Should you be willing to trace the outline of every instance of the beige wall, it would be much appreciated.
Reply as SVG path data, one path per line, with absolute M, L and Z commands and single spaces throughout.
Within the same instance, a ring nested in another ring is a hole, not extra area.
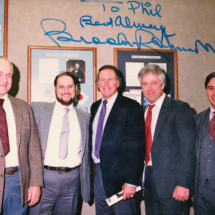
M 116 38 L 119 32 L 123 32 L 127 37 L 129 41 L 134 41 L 135 29 L 128 29 L 120 27 L 100 27 L 86 26 L 82 28 L 79 23 L 79 20 L 82 15 L 91 15 L 94 21 L 107 22 L 111 16 L 113 18 L 119 15 L 123 17 L 127 16 L 133 21 L 143 23 L 146 25 L 153 24 L 159 27 L 161 25 L 165 26 L 167 34 L 177 33 L 175 37 L 170 38 L 171 43 L 176 46 L 195 49 L 195 40 L 200 39 L 204 44 L 208 43 L 215 47 L 214 27 L 215 13 L 215 1 L 207 0 L 150 0 L 152 12 L 155 13 L 155 6 L 160 3 L 161 9 L 160 15 L 163 17 L 143 15 L 140 9 L 136 10 L 135 16 L 132 11 L 128 10 L 129 4 L 123 0 L 124 4 L 104 3 L 106 10 L 104 13 L 102 3 L 88 2 L 82 3 L 78 0 L 9 0 L 8 47 L 8 57 L 18 68 L 21 74 L 18 97 L 27 100 L 27 45 L 38 45 L 53 46 L 57 45 L 45 35 L 40 25 L 41 20 L 45 18 L 54 18 L 62 20 L 67 24 L 67 32 L 71 33 L 73 37 L 79 39 L 81 35 L 89 42 L 93 36 L 99 37 L 101 41 L 105 41 L 109 37 Z M 209 53 L 199 46 L 199 54 L 188 52 L 178 52 L 178 69 L 179 91 L 179 99 L 186 101 L 198 112 L 208 107 L 208 103 L 203 85 L 206 75 L 215 70 L 215 65 L 214 54 L 211 50 Z M 60 42 L 60 46 L 68 46 L 75 47 L 79 46 L 86 47 L 90 46 L 97 47 L 97 69 L 105 64 L 113 64 L 113 48 L 118 46 L 104 45 L 100 45 L 69 42 L 66 43 Z M 63 29 L 54 22 L 45 28 L 49 30 Z M 118 6 L 121 10 L 116 13 L 110 12 L 111 6 Z M 160 32 L 151 31 L 158 37 L 160 37 Z
M 104 13 L 102 3 L 82 3 L 78 0 L 9 0 L 8 40 L 8 58 L 16 65 L 20 72 L 20 77 L 19 90 L 17 97 L 27 101 L 27 45 L 53 46 L 57 45 L 45 35 L 40 25 L 41 20 L 45 18 L 54 18 L 62 20 L 67 24 L 67 32 L 72 34 L 74 38 L 79 39 L 81 35 L 89 42 L 94 35 L 102 41 L 109 37 L 116 38 L 118 33 L 123 32 L 129 41 L 134 41 L 135 29 L 130 29 L 119 27 L 97 27 L 87 26 L 83 28 L 79 25 L 79 20 L 82 15 L 91 15 L 94 21 L 107 22 L 110 17 L 114 18 L 119 15 L 123 17 L 127 16 L 133 21 L 143 23 L 146 25 L 153 24 L 157 26 L 162 25 L 166 27 L 166 33 L 171 34 L 176 33 L 176 36 L 170 38 L 171 43 L 176 46 L 195 49 L 195 40 L 200 39 L 204 44 L 208 43 L 215 47 L 214 27 L 215 13 L 215 1 L 211 0 L 147 0 L 152 4 L 151 8 L 153 12 L 156 5 L 160 4 L 162 8 L 160 14 L 162 18 L 155 16 L 149 16 L 142 14 L 140 9 L 136 11 L 135 16 L 132 11 L 128 9 L 127 1 L 123 1 L 125 4 L 108 3 L 104 3 L 106 11 Z M 188 52 L 178 52 L 178 67 L 179 99 L 188 102 L 198 113 L 208 107 L 208 103 L 203 85 L 206 75 L 215 70 L 215 54 L 211 51 L 207 52 L 199 46 L 199 54 Z M 113 48 L 118 46 L 104 45 L 100 45 L 69 42 L 66 43 L 60 42 L 60 46 L 83 47 L 97 47 L 97 69 L 106 64 L 113 64 Z M 54 22 L 45 27 L 49 30 L 52 30 L 61 28 Z M 110 12 L 111 6 L 118 6 L 121 10 L 116 13 Z M 153 31 L 156 37 L 160 37 L 160 33 Z M 147 1 L 142 1 L 143 5 Z

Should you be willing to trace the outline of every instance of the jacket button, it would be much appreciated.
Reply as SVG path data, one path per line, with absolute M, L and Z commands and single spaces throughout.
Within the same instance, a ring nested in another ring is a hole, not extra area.
M 3 177 L 3 175 L 0 176 Z
M 5 156 L 1 155 L 1 159 L 2 158 Z

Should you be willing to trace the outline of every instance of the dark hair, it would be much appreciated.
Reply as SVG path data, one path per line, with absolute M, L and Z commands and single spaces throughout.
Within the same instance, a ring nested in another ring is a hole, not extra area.
M 78 76 L 76 76 L 70 72 L 63 72 L 61 73 L 55 77 L 54 84 L 55 88 L 56 87 L 58 78 L 62 76 L 68 76 L 72 78 L 74 82 L 75 87 L 79 82 L 78 78 L 76 77 Z
M 205 89 L 207 89 L 208 84 L 212 78 L 215 78 L 215 72 L 210 73 L 206 78 L 205 81 Z
M 119 82 L 119 87 L 117 88 L 118 92 L 122 94 L 125 90 L 126 85 L 125 83 L 124 76 L 121 71 L 116 68 L 115 66 L 111 65 L 105 65 L 100 68 L 96 78 L 96 81 L 95 81 L 98 86 L 99 76 L 100 72 L 105 69 L 110 69 L 114 71 L 116 75 L 116 78 Z

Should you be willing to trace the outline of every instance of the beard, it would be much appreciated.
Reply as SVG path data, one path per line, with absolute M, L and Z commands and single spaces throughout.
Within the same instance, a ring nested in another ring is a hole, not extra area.
M 62 99 L 60 99 L 57 95 L 56 93 L 56 97 L 58 101 L 58 102 L 65 106 L 68 106 L 72 104 L 74 100 L 74 98 L 70 98 L 70 100 L 66 101 Z

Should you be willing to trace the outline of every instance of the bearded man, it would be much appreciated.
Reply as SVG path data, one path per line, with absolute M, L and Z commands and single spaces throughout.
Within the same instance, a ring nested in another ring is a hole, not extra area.
M 39 102 L 33 102 L 32 107 L 38 127 L 42 151 L 42 157 L 44 164 L 44 176 L 45 186 L 42 190 L 42 196 L 39 204 L 31 208 L 30 214 L 77 214 L 78 201 L 80 198 L 80 193 L 85 203 L 90 201 L 91 186 L 90 179 L 90 159 L 88 151 L 88 128 L 90 115 L 74 106 L 73 103 L 76 93 L 78 81 L 77 77 L 69 72 L 64 72 L 57 76 L 54 81 L 54 88 L 57 100 L 53 103 Z

